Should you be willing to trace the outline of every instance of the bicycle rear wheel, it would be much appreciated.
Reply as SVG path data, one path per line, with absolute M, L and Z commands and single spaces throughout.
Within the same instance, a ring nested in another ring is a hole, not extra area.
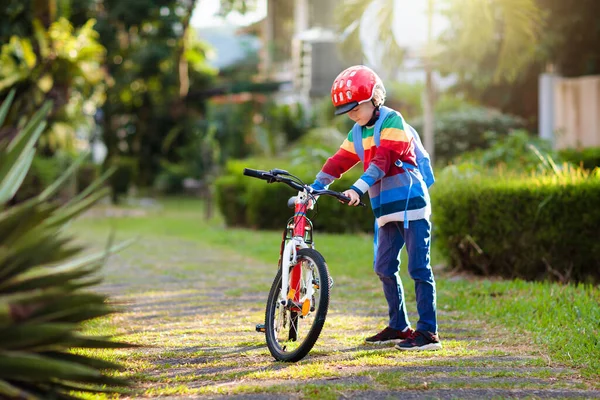
M 293 288 L 300 295 L 301 304 L 282 304 L 279 297 L 281 289 L 281 269 L 278 271 L 270 291 L 267 303 L 265 319 L 265 331 L 267 345 L 272 356 L 278 361 L 293 362 L 298 361 L 307 355 L 316 342 L 324 325 L 329 303 L 329 275 L 327 266 L 323 257 L 315 249 L 300 249 L 297 254 L 297 264 L 290 269 L 290 277 L 293 269 L 300 268 L 300 279 L 297 287 Z M 308 298 L 310 292 L 309 284 L 312 288 L 313 294 Z

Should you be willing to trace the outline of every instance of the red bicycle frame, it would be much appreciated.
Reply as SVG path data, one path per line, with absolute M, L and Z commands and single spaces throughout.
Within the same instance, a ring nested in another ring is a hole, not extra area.
M 288 222 L 282 236 L 282 240 L 280 249 L 279 266 L 282 267 L 282 259 L 286 241 L 296 237 L 303 238 L 308 245 L 312 242 L 312 225 L 308 220 L 306 215 L 307 205 L 305 202 L 301 201 L 294 204 L 294 215 Z M 289 279 L 288 298 L 297 304 L 299 303 L 301 294 L 298 289 L 300 286 L 301 272 L 301 268 L 294 267 L 291 270 Z M 293 296 L 291 291 L 291 290 L 293 290 Z
M 294 226 L 293 233 L 294 237 L 305 237 L 305 230 L 307 226 L 307 221 L 306 212 L 307 206 L 304 202 L 295 203 Z M 301 273 L 301 268 L 295 266 L 292 270 L 290 276 L 290 288 L 294 288 L 295 292 L 293 298 L 293 302 L 298 303 L 299 302 L 300 294 L 297 289 L 300 285 Z

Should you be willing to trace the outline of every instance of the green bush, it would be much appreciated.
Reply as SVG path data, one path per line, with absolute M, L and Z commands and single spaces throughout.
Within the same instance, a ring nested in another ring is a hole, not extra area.
M 298 194 L 285 184 L 269 184 L 265 181 L 243 176 L 243 168 L 249 168 L 267 170 L 274 168 L 285 169 L 294 174 L 307 183 L 312 183 L 321 166 L 320 164 L 308 165 L 304 164 L 295 166 L 289 161 L 272 159 L 250 159 L 232 161 L 227 164 L 225 175 L 218 179 L 215 185 L 216 189 L 218 206 L 228 226 L 244 226 L 259 229 L 282 229 L 293 213 L 287 206 L 287 199 Z M 316 230 L 330 232 L 363 231 L 372 231 L 374 218 L 369 203 L 368 196 L 364 196 L 363 201 L 368 204 L 366 208 L 359 208 L 349 207 L 330 197 L 320 199 L 315 208 L 309 215 Z M 342 191 L 350 187 L 361 174 L 360 168 L 356 167 L 331 186 L 332 190 Z
M 161 164 L 161 171 L 157 176 L 154 183 L 154 188 L 160 193 L 172 195 L 175 194 L 182 193 L 184 189 L 183 184 L 184 179 L 190 176 L 188 168 L 184 165 L 171 163 L 164 161 Z
M 572 163 L 581 167 L 588 170 L 592 170 L 597 167 L 600 167 L 600 147 L 591 147 L 580 150 L 574 149 L 565 149 L 559 151 L 559 155 L 562 160 Z
M 436 114 L 434 130 L 436 162 L 444 163 L 465 152 L 477 149 L 487 148 L 490 144 L 486 132 L 494 132 L 502 135 L 513 129 L 519 129 L 524 127 L 524 121 L 520 118 L 484 108 L 478 107 L 473 107 L 461 111 Z M 408 122 L 423 136 L 423 119 L 418 119 Z
M 464 154 L 454 159 L 460 163 L 467 161 L 488 168 L 492 168 L 499 167 L 522 172 L 536 171 L 543 171 L 547 166 L 547 162 L 543 161 L 549 157 L 553 160 L 558 158 L 556 152 L 552 150 L 552 146 L 550 142 L 533 135 L 524 130 L 515 130 L 501 135 L 493 132 L 489 132 L 484 135 L 490 144 L 490 148 L 475 150 Z
M 233 174 L 222 176 L 215 183 L 216 201 L 219 209 L 225 220 L 227 226 L 246 226 L 247 188 L 245 182 L 242 178 L 241 172 L 238 176 Z
M 503 177 L 481 174 L 468 169 L 453 174 L 452 170 L 442 172 L 432 190 L 433 220 L 435 240 L 446 257 L 452 269 L 468 271 L 484 275 L 497 275 L 509 278 L 520 278 L 529 280 L 554 279 L 562 281 L 591 281 L 600 282 L 600 271 L 597 267 L 600 256 L 600 243 L 598 239 L 598 228 L 600 224 L 600 172 L 592 175 L 575 170 L 566 169 L 558 176 Z

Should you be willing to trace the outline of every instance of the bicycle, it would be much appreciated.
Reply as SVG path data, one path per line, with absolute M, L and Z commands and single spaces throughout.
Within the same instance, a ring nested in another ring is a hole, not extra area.
M 305 357 L 314 346 L 322 330 L 328 310 L 330 293 L 333 282 L 324 258 L 314 247 L 313 232 L 313 225 L 307 214 L 310 201 L 315 202 L 318 196 L 332 196 L 347 204 L 351 200 L 341 193 L 330 190 L 315 190 L 287 171 L 279 169 L 264 171 L 245 168 L 244 175 L 265 180 L 269 183 L 277 182 L 286 184 L 300 193 L 288 200 L 288 206 L 294 209 L 294 214 L 288 221 L 282 235 L 278 265 L 278 271 L 271 287 L 266 305 L 264 330 L 267 346 L 272 356 L 278 361 L 295 362 Z M 360 206 L 366 206 L 361 201 Z

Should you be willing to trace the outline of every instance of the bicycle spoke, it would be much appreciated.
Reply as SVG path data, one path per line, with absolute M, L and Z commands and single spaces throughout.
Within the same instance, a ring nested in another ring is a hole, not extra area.
M 329 286 L 320 283 L 330 281 L 326 265 L 319 254 L 311 249 L 303 249 L 298 252 L 298 263 L 292 268 L 299 268 L 295 271 L 296 283 L 289 287 L 296 290 L 286 304 L 281 304 L 278 297 L 281 286 L 281 274 L 278 274 L 279 281 L 272 288 L 266 317 L 267 321 L 271 315 L 273 319 L 273 332 L 267 332 L 267 342 L 272 353 L 278 360 L 293 361 L 300 359 L 310 351 L 322 328 L 329 303 Z

